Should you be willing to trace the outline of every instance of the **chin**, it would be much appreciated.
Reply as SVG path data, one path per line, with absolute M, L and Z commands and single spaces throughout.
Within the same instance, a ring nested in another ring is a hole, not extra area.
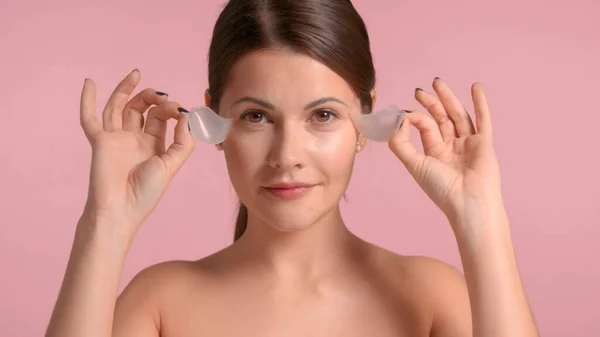
M 324 215 L 333 211 L 335 207 L 335 202 L 329 202 L 319 195 L 306 196 L 292 200 L 287 200 L 275 199 L 266 195 L 262 195 L 255 199 L 254 208 L 255 214 L 266 224 L 279 231 L 286 232 L 298 231 L 306 229 L 310 227 L 323 218 Z
M 335 211 L 339 200 L 335 200 L 332 195 L 325 195 L 322 186 L 315 186 L 306 190 L 296 191 L 275 191 L 278 193 L 272 193 L 266 189 L 261 189 L 258 194 L 254 195 L 251 199 L 252 201 L 246 205 L 251 204 L 251 212 L 266 225 L 280 232 L 289 232 L 300 231 L 309 228 L 329 214 Z
M 318 210 L 313 208 L 309 208 L 290 205 L 276 205 L 265 205 L 259 212 L 259 217 L 267 224 L 278 231 L 287 232 L 300 231 L 308 228 L 315 224 L 326 210 Z

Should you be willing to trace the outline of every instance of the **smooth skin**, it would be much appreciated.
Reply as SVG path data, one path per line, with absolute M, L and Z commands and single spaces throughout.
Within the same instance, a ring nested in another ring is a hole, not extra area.
M 194 149 L 194 140 L 188 130 L 186 114 L 178 112 L 180 105 L 148 88 L 129 99 L 141 79 L 139 71 L 132 72 L 117 86 L 102 115 L 102 122 L 95 117 L 95 83 L 86 78 L 81 98 L 81 124 L 93 150 L 88 200 L 77 227 L 72 251 L 62 287 L 47 332 L 46 337 L 267 336 L 397 336 L 495 337 L 538 336 L 516 264 L 500 187 L 500 172 L 493 147 L 491 116 L 481 84 L 471 86 L 476 124 L 443 80 L 435 79 L 432 93 L 416 89 L 415 98 L 428 112 L 413 111 L 390 141 L 389 147 L 436 205 L 444 212 L 456 237 L 466 277 L 448 264 L 426 257 L 399 255 L 364 241 L 352 234 L 344 225 L 338 205 L 350 178 L 354 156 L 362 150 L 364 138 L 356 134 L 350 116 L 359 112 L 360 103 L 346 82 L 325 66 L 308 57 L 276 51 L 261 51 L 244 56 L 234 67 L 219 106 L 221 113 L 235 119 L 229 137 L 218 147 L 223 150 L 234 189 L 250 210 L 247 232 L 237 242 L 199 261 L 169 261 L 142 270 L 118 297 L 118 287 L 127 253 L 138 229 L 159 202 L 170 181 Z M 293 200 L 282 200 L 265 191 L 265 186 L 292 179 L 314 185 L 306 195 Z M 165 146 L 166 120 L 177 119 L 173 144 Z M 420 133 L 425 152 L 418 152 L 409 139 L 412 126 Z M 335 97 L 309 106 L 324 97 Z

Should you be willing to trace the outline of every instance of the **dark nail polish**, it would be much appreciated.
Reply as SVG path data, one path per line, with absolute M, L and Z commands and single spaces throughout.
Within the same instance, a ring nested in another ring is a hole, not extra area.
M 179 107 L 178 110 L 180 113 L 188 113 L 189 111 L 181 107 Z
M 161 96 L 168 96 L 168 94 L 160 91 L 156 91 L 156 95 Z
M 439 77 L 435 77 L 434 80 L 440 80 L 440 78 Z
M 416 88 L 415 90 L 415 94 L 416 93 L 420 91 L 422 91 L 424 90 L 420 88 Z
M 414 111 L 412 110 L 403 110 L 407 113 L 411 113 Z

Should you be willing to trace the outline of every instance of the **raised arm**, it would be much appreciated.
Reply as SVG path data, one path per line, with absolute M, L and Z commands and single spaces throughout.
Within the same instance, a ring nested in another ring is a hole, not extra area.
M 171 179 L 191 153 L 194 147 L 193 139 L 188 130 L 186 115 L 179 112 L 177 103 L 167 101 L 166 95 L 151 89 L 145 89 L 129 100 L 131 94 L 140 80 L 140 73 L 136 69 L 120 82 L 111 96 L 102 115 L 102 123 L 97 118 L 95 112 L 95 84 L 86 78 L 82 93 L 80 117 L 83 130 L 92 147 L 92 159 L 88 197 L 83 214 L 78 223 L 70 257 L 59 295 L 45 337 L 112 337 L 119 283 L 129 247 L 139 227 L 157 205 Z M 135 334 L 123 334 L 129 336 L 158 336 L 155 319 L 151 306 L 133 305 L 142 301 L 142 296 L 136 296 L 139 283 L 136 278 L 119 299 L 117 318 L 128 316 L 127 325 L 119 325 L 119 331 L 135 331 Z M 166 121 L 171 118 L 177 119 L 173 144 L 165 150 Z M 143 114 L 149 109 L 146 119 Z
M 459 277 L 449 275 L 440 297 L 439 307 L 434 316 L 433 336 L 458 336 L 495 337 L 537 337 L 538 333 L 521 281 L 512 245 L 509 224 L 502 198 L 500 172 L 492 141 L 492 126 L 490 112 L 481 84 L 475 83 L 471 88 L 477 125 L 474 125 L 469 114 L 444 81 L 436 77 L 432 85 L 436 95 L 417 88 L 415 92 L 416 100 L 428 110 L 430 116 L 418 111 L 410 113 L 399 130 L 389 142 L 390 147 L 430 198 L 445 213 L 456 236 L 464 268 L 466 283 Z M 411 124 L 420 132 L 424 152 L 417 151 L 410 140 Z

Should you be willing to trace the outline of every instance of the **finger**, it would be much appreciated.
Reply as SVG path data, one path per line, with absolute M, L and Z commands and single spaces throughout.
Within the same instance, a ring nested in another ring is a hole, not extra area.
M 457 134 L 460 137 L 471 135 L 475 133 L 475 129 L 472 121 L 469 115 L 463 105 L 445 82 L 439 78 L 436 78 L 433 83 L 433 87 L 446 111 L 453 123 Z
M 436 77 L 433 83 L 433 87 L 454 125 L 458 137 L 471 135 L 476 132 L 471 118 L 464 106 L 452 91 L 446 82 Z
M 412 111 L 407 115 L 406 119 L 410 120 L 410 124 L 414 126 L 419 131 L 421 140 L 423 145 L 424 152 L 426 153 L 435 146 L 444 142 L 438 125 L 431 117 L 420 111 Z
M 141 79 L 140 71 L 136 69 L 126 76 L 117 86 L 111 95 L 103 112 L 103 123 L 104 129 L 108 131 L 121 130 L 123 125 L 123 115 L 122 117 L 123 110 L 133 91 Z
M 422 89 L 418 88 L 415 92 L 415 97 L 420 104 L 425 107 L 435 120 L 439 126 L 440 132 L 444 141 L 447 141 L 453 139 L 457 136 L 454 125 L 452 121 L 449 117 L 442 103 L 436 96 L 425 91 Z
M 95 106 L 96 102 L 96 86 L 93 80 L 86 78 L 82 89 L 80 105 L 80 123 L 87 138 L 91 142 L 98 133 L 102 131 L 102 126 L 96 115 L 96 110 Z
M 424 159 L 426 157 L 423 153 L 418 151 L 411 141 L 411 119 L 405 118 L 397 132 L 392 137 L 389 141 L 388 144 L 392 152 L 395 154 L 408 170 L 412 174 L 417 171 Z
M 123 129 L 130 131 L 142 131 L 144 124 L 144 118 L 143 114 L 153 105 L 158 105 L 165 102 L 168 96 L 166 93 L 160 92 L 150 88 L 147 88 L 135 95 L 126 105 L 123 111 Z
M 172 178 L 176 174 L 193 151 L 195 146 L 194 140 L 192 135 L 188 128 L 188 117 L 186 113 L 180 113 L 178 116 L 178 120 L 174 132 L 174 141 L 167 150 L 161 157 L 166 166 L 168 175 Z
M 153 107 L 149 110 L 144 129 L 145 133 L 156 137 L 164 142 L 166 136 L 167 128 L 167 124 L 168 120 L 173 118 L 177 119 L 180 118 L 181 113 L 178 109 L 182 106 L 178 103 L 173 101 L 168 101 Z
M 476 121 L 477 127 L 477 132 L 488 136 L 492 136 L 492 123 L 488 103 L 482 86 L 479 82 L 472 85 L 471 90 L 474 104 Z

